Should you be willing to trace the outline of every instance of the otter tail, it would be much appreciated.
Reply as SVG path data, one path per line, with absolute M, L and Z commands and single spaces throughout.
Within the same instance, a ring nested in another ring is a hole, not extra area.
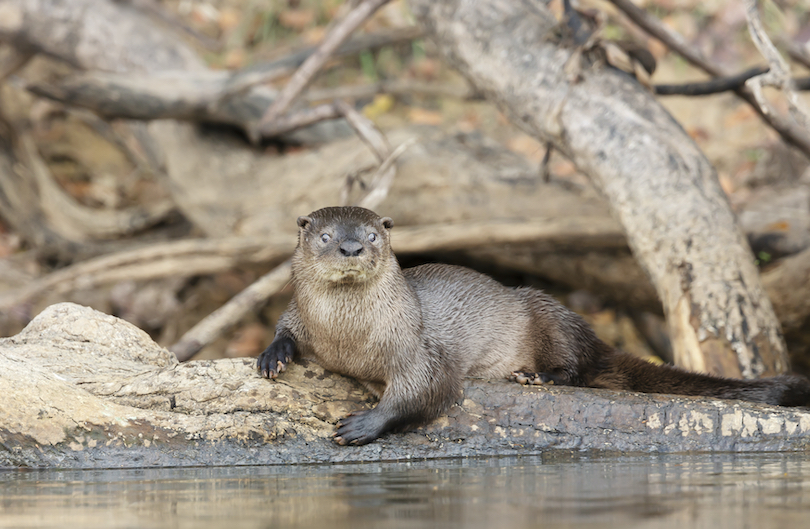
M 629 390 L 645 393 L 660 393 L 693 396 L 705 396 L 726 399 L 736 399 L 782 406 L 810 406 L 810 381 L 801 375 L 784 375 L 754 380 L 732 379 L 696 373 L 668 365 L 655 365 L 627 353 L 615 352 L 606 358 L 607 363 L 585 384 L 592 387 Z

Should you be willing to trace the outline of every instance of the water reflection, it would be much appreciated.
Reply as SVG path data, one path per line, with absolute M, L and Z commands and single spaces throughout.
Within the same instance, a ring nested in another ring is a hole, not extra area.
M 558 454 L 542 457 L 291 467 L 253 467 L 71 471 L 0 471 L 0 527 L 195 527 L 323 527 L 338 528 L 393 527 L 542 527 L 637 527 L 641 528 L 688 527 L 800 527 L 810 523 L 810 465 L 803 454 L 735 455 L 594 456 Z

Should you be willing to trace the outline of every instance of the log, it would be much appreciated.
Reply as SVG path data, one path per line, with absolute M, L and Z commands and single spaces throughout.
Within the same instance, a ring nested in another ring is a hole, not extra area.
M 805 450 L 810 446 L 810 412 L 733 401 L 625 393 L 594 389 L 526 387 L 503 380 L 468 380 L 457 404 L 433 423 L 405 434 L 391 434 L 365 447 L 341 447 L 331 441 L 335 422 L 350 411 L 373 405 L 372 398 L 356 381 L 327 372 L 309 361 L 295 363 L 275 382 L 260 378 L 251 359 L 177 362 L 171 353 L 156 345 L 147 334 L 124 321 L 75 304 L 65 303 L 48 307 L 18 335 L 0 340 L 0 391 L 4 401 L 0 416 L 0 467 L 55 468 L 118 468 L 174 466 L 292 464 L 540 454 L 552 449 L 651 452 Z
M 570 62 L 574 50 L 560 45 L 554 34 L 558 22 L 544 4 L 504 0 L 432 2 L 428 0 L 410 0 L 411 8 L 448 61 L 524 130 L 566 154 L 608 198 L 613 213 L 624 229 L 633 253 L 651 279 L 664 308 L 677 364 L 693 370 L 748 378 L 787 371 L 789 362 L 777 319 L 761 285 L 750 250 L 718 182 L 716 172 L 691 138 L 639 82 L 616 69 L 582 62 L 577 81 L 572 79 Z

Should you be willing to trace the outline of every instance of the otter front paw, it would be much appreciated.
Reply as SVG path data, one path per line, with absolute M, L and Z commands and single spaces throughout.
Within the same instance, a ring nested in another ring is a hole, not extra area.
M 262 377 L 275 379 L 278 374 L 286 370 L 286 364 L 291 361 L 295 353 L 295 344 L 294 340 L 285 336 L 275 338 L 275 339 L 258 358 L 257 365 Z
M 343 419 L 338 422 L 334 440 L 341 445 L 362 445 L 367 444 L 375 440 L 385 432 L 384 423 L 373 410 L 361 410 L 353 412 Z

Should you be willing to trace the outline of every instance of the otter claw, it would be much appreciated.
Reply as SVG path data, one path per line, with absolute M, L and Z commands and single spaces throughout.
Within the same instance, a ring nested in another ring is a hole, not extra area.
M 295 342 L 290 338 L 285 336 L 277 337 L 257 359 L 257 365 L 262 377 L 273 379 L 277 378 L 280 373 L 286 371 L 286 365 L 291 359 L 295 350 Z
M 553 376 L 546 373 L 536 373 L 516 372 L 512 372 L 509 379 L 517 382 L 523 385 L 554 385 L 555 383 Z

